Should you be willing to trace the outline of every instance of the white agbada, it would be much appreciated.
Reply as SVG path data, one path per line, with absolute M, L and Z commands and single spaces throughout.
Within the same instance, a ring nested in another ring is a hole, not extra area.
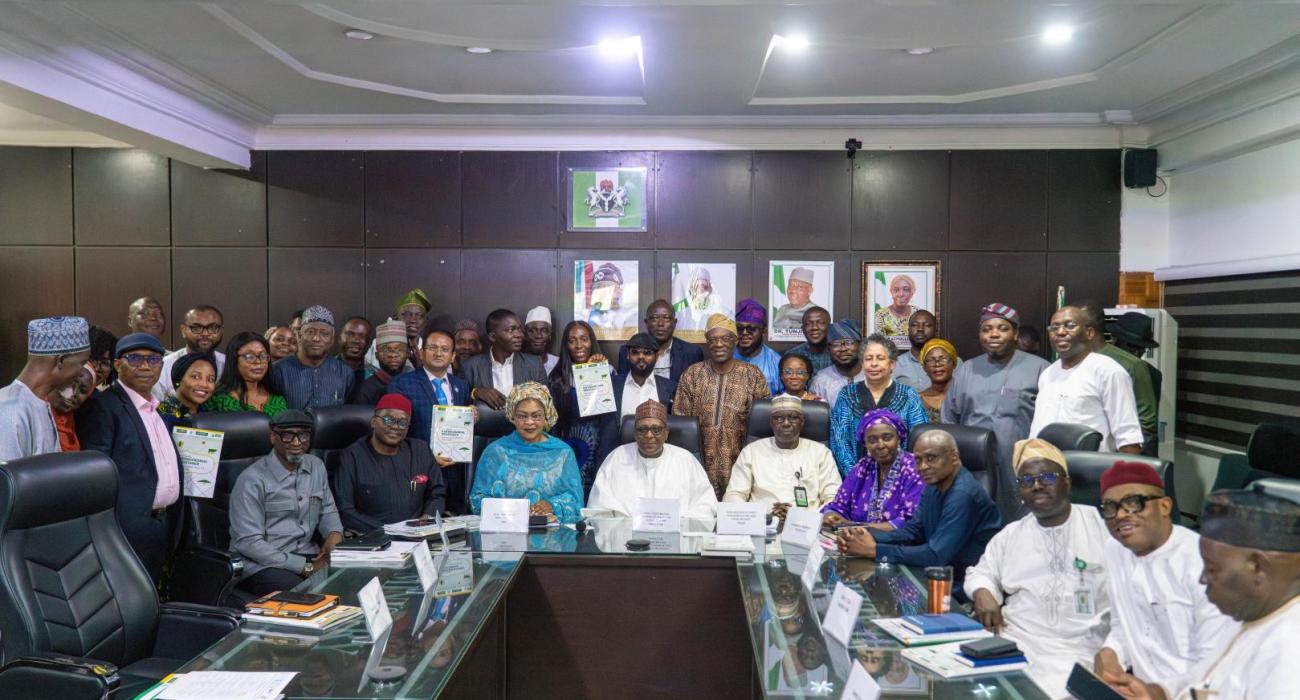
M 1043 527 L 1032 513 L 1015 521 L 991 539 L 977 565 L 967 570 L 964 588 L 970 598 L 980 589 L 987 589 L 1001 605 L 1005 627 L 1002 634 L 1016 642 L 1029 661 L 1028 674 L 1050 697 L 1066 698 L 1065 683 L 1076 661 L 1091 669 L 1095 653 L 1102 647 L 1110 628 L 1110 610 L 1103 551 L 1110 536 L 1096 507 L 1072 504 L 1068 521 L 1054 528 Z M 1076 592 L 1087 590 L 1090 604 L 1076 608 Z
M 588 509 L 613 511 L 617 516 L 633 518 L 637 497 L 676 498 L 680 500 L 680 516 L 686 518 L 711 519 L 716 516 L 717 500 L 704 468 L 689 451 L 670 444 L 664 444 L 662 454 L 654 459 L 641 457 L 637 443 L 623 444 L 611 452 L 600 466 L 587 503 Z
M 1029 438 L 1037 437 L 1040 431 L 1049 424 L 1061 422 L 1087 425 L 1101 433 L 1103 451 L 1114 452 L 1118 446 L 1142 445 L 1143 437 L 1137 415 L 1132 381 L 1121 365 L 1110 358 L 1092 351 L 1074 367 L 1066 370 L 1058 359 L 1039 375 L 1038 392 Z
M 1239 633 L 1219 657 L 1202 663 L 1191 673 L 1176 681 L 1161 683 L 1168 697 L 1178 700 L 1197 700 L 1193 690 L 1200 690 L 1199 697 L 1215 700 L 1272 700 L 1297 695 L 1295 671 L 1300 665 L 1300 597 L 1294 597 L 1282 607 L 1263 618 L 1243 624 Z
M 1104 552 L 1112 611 L 1111 631 L 1104 645 L 1114 650 L 1125 667 L 1131 666 L 1136 677 L 1146 680 L 1182 677 L 1206 659 L 1214 659 L 1241 627 L 1210 602 L 1199 579 L 1203 566 L 1199 550 L 1199 535 L 1186 528 L 1175 524 L 1170 538 L 1156 550 L 1142 557 L 1136 556 L 1112 537 L 1107 539 Z
M 801 484 L 806 491 L 808 506 L 818 509 L 833 500 L 840 487 L 842 480 L 832 454 L 823 444 L 800 437 L 797 447 L 790 449 L 779 448 L 774 438 L 765 438 L 749 444 L 740 452 L 733 467 L 727 489 L 722 500 L 726 502 L 759 502 L 768 504 L 781 503 L 796 504 L 794 489 Z

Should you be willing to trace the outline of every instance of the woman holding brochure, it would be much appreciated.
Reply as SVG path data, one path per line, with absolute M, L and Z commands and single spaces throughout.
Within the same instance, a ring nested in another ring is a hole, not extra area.
M 581 480 L 573 451 L 567 443 L 546 433 L 557 422 L 558 416 L 548 389 L 535 381 L 514 386 L 507 399 L 505 411 L 517 430 L 491 443 L 481 454 L 469 496 L 473 513 L 481 514 L 483 498 L 527 498 L 532 505 L 530 515 L 547 515 L 564 523 L 573 523 L 579 519 L 584 500 Z
M 207 410 L 205 404 L 212 395 L 216 385 L 217 376 L 215 360 L 211 354 L 191 352 L 178 358 L 171 367 L 171 378 L 177 394 L 168 397 L 158 405 L 157 412 L 170 431 L 178 425 L 188 427 L 192 425 L 194 415 L 201 411 Z
M 584 497 L 589 495 L 598 470 L 607 455 L 601 444 L 600 437 L 606 422 L 619 420 L 617 410 L 583 417 L 579 393 L 579 388 L 574 376 L 574 365 L 593 363 L 608 363 L 607 359 L 599 353 L 593 328 L 585 321 L 575 320 L 566 325 L 561 335 L 561 350 L 560 359 L 549 375 L 549 389 L 556 402 L 559 419 L 553 433 L 573 448 L 581 477 Z M 608 395 L 612 399 L 612 384 Z

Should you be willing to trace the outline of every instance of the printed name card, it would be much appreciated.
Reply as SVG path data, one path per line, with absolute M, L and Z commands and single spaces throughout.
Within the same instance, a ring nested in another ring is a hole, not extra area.
M 724 502 L 718 504 L 716 530 L 718 535 L 736 535 L 765 536 L 766 530 L 767 506 L 761 503 L 730 503 Z
M 358 591 L 358 600 L 363 610 L 368 632 L 372 639 L 377 639 L 392 627 L 392 619 L 379 578 L 373 578 Z
M 516 533 L 527 533 L 530 504 L 527 499 L 484 498 L 482 502 L 482 512 L 480 516 L 480 531 L 485 532 Z
M 636 501 L 635 510 L 633 516 L 633 530 L 641 532 L 679 532 L 679 512 L 680 504 L 678 499 L 670 499 L 638 497 Z
M 825 558 L 824 550 L 820 547 L 812 547 L 808 552 L 804 568 L 801 574 L 801 579 L 807 590 L 811 593 L 820 575 L 821 566 Z
M 837 582 L 822 625 L 823 633 L 848 647 L 852 630 L 857 620 L 863 600 L 861 595 L 850 589 L 841 582 Z
M 846 684 L 841 695 L 841 700 L 877 700 L 881 697 L 882 691 L 875 679 L 870 675 L 862 664 L 856 661 L 852 663 Z
M 784 546 L 788 544 L 810 550 L 818 546 L 818 538 L 822 520 L 820 513 L 813 509 L 792 507 L 787 511 L 782 532 L 781 541 Z
M 437 569 L 430 554 L 427 544 L 420 542 L 414 549 L 413 556 L 415 567 L 420 579 L 422 590 L 427 593 L 436 586 L 438 577 Z

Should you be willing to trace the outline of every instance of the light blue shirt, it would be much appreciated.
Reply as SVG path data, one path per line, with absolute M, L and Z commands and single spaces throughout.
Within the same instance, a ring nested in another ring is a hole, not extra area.
M 773 396 L 781 394 L 784 390 L 780 375 L 780 365 L 781 355 L 765 344 L 754 357 L 743 357 L 738 348 L 734 352 L 735 359 L 755 366 L 761 371 Z

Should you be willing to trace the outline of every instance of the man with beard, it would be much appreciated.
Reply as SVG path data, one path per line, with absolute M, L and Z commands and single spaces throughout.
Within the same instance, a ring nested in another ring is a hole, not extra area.
M 215 357 L 217 364 L 216 371 L 219 376 L 224 367 L 226 355 L 218 350 L 223 336 L 223 316 L 216 307 L 208 305 L 196 305 L 187 311 L 179 328 L 185 345 L 179 349 L 164 355 L 161 377 L 153 389 L 153 396 L 161 402 L 176 394 L 176 390 L 171 378 L 171 370 L 177 359 L 191 353 L 207 354 Z
M 401 394 L 386 394 L 379 399 L 371 422 L 372 432 L 341 452 L 334 488 L 340 517 L 344 526 L 361 534 L 380 529 L 386 524 L 434 515 L 445 510 L 446 488 L 441 470 L 435 461 L 428 442 L 409 436 L 412 408 L 410 401 Z
M 289 408 L 301 410 L 344 404 L 354 387 L 355 376 L 352 369 L 336 357 L 328 355 L 334 344 L 335 328 L 333 314 L 323 306 L 315 305 L 303 311 L 297 354 L 278 361 L 271 368 L 269 379 L 273 391 L 284 396 Z
M 1034 413 L 1039 377 L 1049 364 L 1037 355 L 1018 350 L 1017 340 L 1020 318 L 1016 310 L 1004 304 L 994 302 L 981 309 L 979 324 L 979 341 L 984 353 L 957 367 L 949 384 L 941 413 L 942 423 L 965 425 L 991 430 L 996 436 L 999 452 L 998 467 L 993 473 L 999 511 L 1007 522 L 1019 519 L 1025 513 L 1025 507 L 1018 495 L 1012 470 L 1012 449 L 1016 442 L 1027 438 Z
M 757 367 L 762 373 L 768 385 L 770 394 L 775 395 L 781 393 L 783 389 L 780 374 L 780 355 L 765 344 L 767 328 L 767 312 L 764 306 L 752 298 L 748 298 L 741 301 L 737 306 L 735 319 L 737 328 L 738 340 L 735 352 L 735 359 Z
M 545 385 L 547 381 L 542 364 L 536 357 L 522 352 L 523 338 L 523 329 L 517 314 L 507 309 L 497 309 L 490 313 L 487 320 L 489 351 L 461 362 L 461 374 L 471 386 L 471 396 L 473 400 L 482 402 L 494 409 L 501 410 L 505 405 L 507 396 L 515 385 L 534 382 Z
M 601 427 L 601 444 L 606 455 L 619 446 L 619 435 L 622 419 L 635 414 L 637 407 L 646 401 L 658 401 L 670 412 L 677 385 L 676 381 L 656 375 L 654 370 L 660 350 L 657 340 L 651 334 L 642 332 L 634 335 L 625 345 L 622 352 L 627 361 L 628 369 L 627 373 L 616 373 L 611 377 L 616 407 L 612 420 L 605 421 Z
M 81 317 L 56 317 L 32 320 L 28 324 L 28 355 L 26 363 L 17 378 L 10 384 L 0 389 L 0 461 L 4 461 L 60 451 L 60 441 L 48 399 L 74 381 L 90 356 L 89 324 Z
M 1064 306 L 1054 314 L 1048 327 L 1049 336 L 1059 359 L 1042 372 L 1039 378 L 1037 399 L 1029 435 L 1035 438 L 1043 428 L 1053 423 L 1072 423 L 1085 425 L 1102 434 L 1101 451 L 1137 453 L 1141 451 L 1143 436 L 1136 410 L 1132 381 L 1122 367 L 1113 360 L 1093 351 L 1096 341 L 1102 335 L 1101 321 L 1079 307 Z
M 852 319 L 842 319 L 830 326 L 827 345 L 832 359 L 832 365 L 817 372 L 811 382 L 809 389 L 828 403 L 833 404 L 842 389 L 851 384 L 866 379 L 862 366 L 861 347 L 861 332 L 856 321 Z
M 937 320 L 933 313 L 927 310 L 921 309 L 912 314 L 907 323 L 907 331 L 910 344 L 910 348 L 898 356 L 893 376 L 894 380 L 914 388 L 918 393 L 929 388 L 931 383 L 923 365 L 923 359 L 920 355 L 922 349 L 928 341 L 937 336 Z
M 374 372 L 374 366 L 368 364 L 368 351 L 374 338 L 375 329 L 365 317 L 355 316 L 346 321 L 340 334 L 340 349 L 338 357 L 354 371 L 354 385 L 358 386 Z
M 678 382 L 681 376 L 690 365 L 703 361 L 704 357 L 703 351 L 697 346 L 687 342 L 673 339 L 678 320 L 672 305 L 664 299 L 657 299 L 647 307 L 644 321 L 646 332 L 654 338 L 658 345 L 658 349 L 654 367 L 654 374 L 658 377 Z M 618 373 L 626 375 L 629 371 L 629 349 L 625 345 L 620 351 L 618 361 Z
M 635 408 L 635 443 L 618 446 L 602 462 L 593 485 L 588 503 L 590 509 L 611 511 L 622 517 L 633 517 L 638 498 L 671 498 L 679 500 L 681 517 L 712 520 L 716 513 L 717 499 L 702 466 L 690 452 L 674 445 L 667 445 L 667 409 L 659 401 L 649 400 Z
M 254 462 L 240 473 L 230 498 L 230 544 L 232 552 L 243 557 L 245 574 L 236 587 L 258 596 L 294 588 L 307 576 L 328 564 L 330 551 L 343 539 L 343 528 L 327 478 L 326 466 L 319 458 L 310 454 L 313 426 L 312 418 L 302 411 L 291 409 L 278 414 L 270 420 L 273 451 Z M 304 317 L 305 331 L 313 316 L 310 308 Z M 313 540 L 318 533 L 323 542 L 320 547 Z
M 379 367 L 355 389 L 349 403 L 367 405 L 374 405 L 387 393 L 390 380 L 402 372 L 407 363 L 408 340 L 405 326 L 401 321 L 390 320 L 377 328 L 375 341 L 376 357 Z
M 549 375 L 559 360 L 558 356 L 550 353 L 554 336 L 551 312 L 547 307 L 537 306 L 529 311 L 526 316 L 524 329 L 525 337 L 523 349 L 525 353 L 535 356 L 542 362 L 545 372 Z
M 131 333 L 143 332 L 152 335 L 161 342 L 165 331 L 166 315 L 160 303 L 152 297 L 146 296 L 137 299 L 131 303 L 128 309 L 127 327 Z
M 787 354 L 798 354 L 806 357 L 812 362 L 814 375 L 832 365 L 832 354 L 828 346 L 828 331 L 831 325 L 831 313 L 820 306 L 814 306 L 803 314 L 801 325 L 805 341 L 787 351 Z

